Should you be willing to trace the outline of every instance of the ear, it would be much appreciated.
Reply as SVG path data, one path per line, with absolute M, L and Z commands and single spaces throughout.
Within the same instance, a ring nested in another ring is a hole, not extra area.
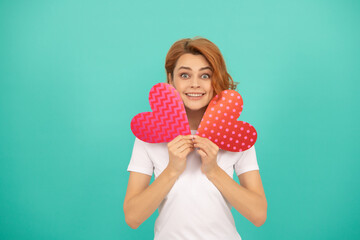
M 172 73 L 168 73 L 168 77 L 169 83 L 170 84 L 174 87 L 175 87 L 174 84 L 171 74 Z

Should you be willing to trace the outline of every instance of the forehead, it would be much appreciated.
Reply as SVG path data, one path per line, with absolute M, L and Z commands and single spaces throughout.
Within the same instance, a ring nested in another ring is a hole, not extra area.
M 196 55 L 189 53 L 185 53 L 187 54 L 183 54 L 178 60 L 175 67 L 175 70 L 179 69 L 181 67 L 187 67 L 192 69 L 193 70 L 199 70 L 200 68 L 209 67 L 210 67 L 210 65 L 204 56 L 199 54 L 200 55 Z

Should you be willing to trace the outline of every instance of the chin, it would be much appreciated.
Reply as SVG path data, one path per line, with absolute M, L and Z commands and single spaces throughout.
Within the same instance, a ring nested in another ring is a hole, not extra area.
M 206 109 L 208 105 L 203 106 L 205 105 L 199 106 L 187 106 L 185 105 L 186 110 L 195 111 L 203 110 Z

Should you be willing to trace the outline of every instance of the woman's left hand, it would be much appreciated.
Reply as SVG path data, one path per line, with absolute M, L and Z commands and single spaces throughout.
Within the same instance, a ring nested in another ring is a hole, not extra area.
M 197 135 L 194 135 L 193 144 L 194 142 L 194 147 L 199 149 L 197 151 L 201 157 L 202 163 L 201 169 L 204 174 L 207 175 L 211 173 L 217 169 L 218 167 L 217 161 L 217 157 L 219 149 L 219 147 L 211 141 L 209 139 L 201 137 Z

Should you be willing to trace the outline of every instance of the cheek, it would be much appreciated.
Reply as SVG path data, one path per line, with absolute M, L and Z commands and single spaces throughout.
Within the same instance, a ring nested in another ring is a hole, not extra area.
M 177 82 L 178 81 L 175 80 L 171 81 L 171 86 L 172 86 L 180 93 L 179 87 Z
M 210 99 L 212 99 L 214 96 L 214 92 L 213 89 L 210 95 Z
M 214 95 L 214 87 L 213 89 L 211 82 L 210 85 L 209 85 L 207 90 L 209 93 L 210 98 L 212 98 Z
M 209 93 L 209 104 L 210 102 L 214 96 L 213 90 L 210 95 Z
M 182 82 L 181 79 L 177 79 L 175 78 L 173 82 L 172 81 L 172 85 L 179 91 L 177 92 L 180 92 L 186 87 L 183 80 Z

